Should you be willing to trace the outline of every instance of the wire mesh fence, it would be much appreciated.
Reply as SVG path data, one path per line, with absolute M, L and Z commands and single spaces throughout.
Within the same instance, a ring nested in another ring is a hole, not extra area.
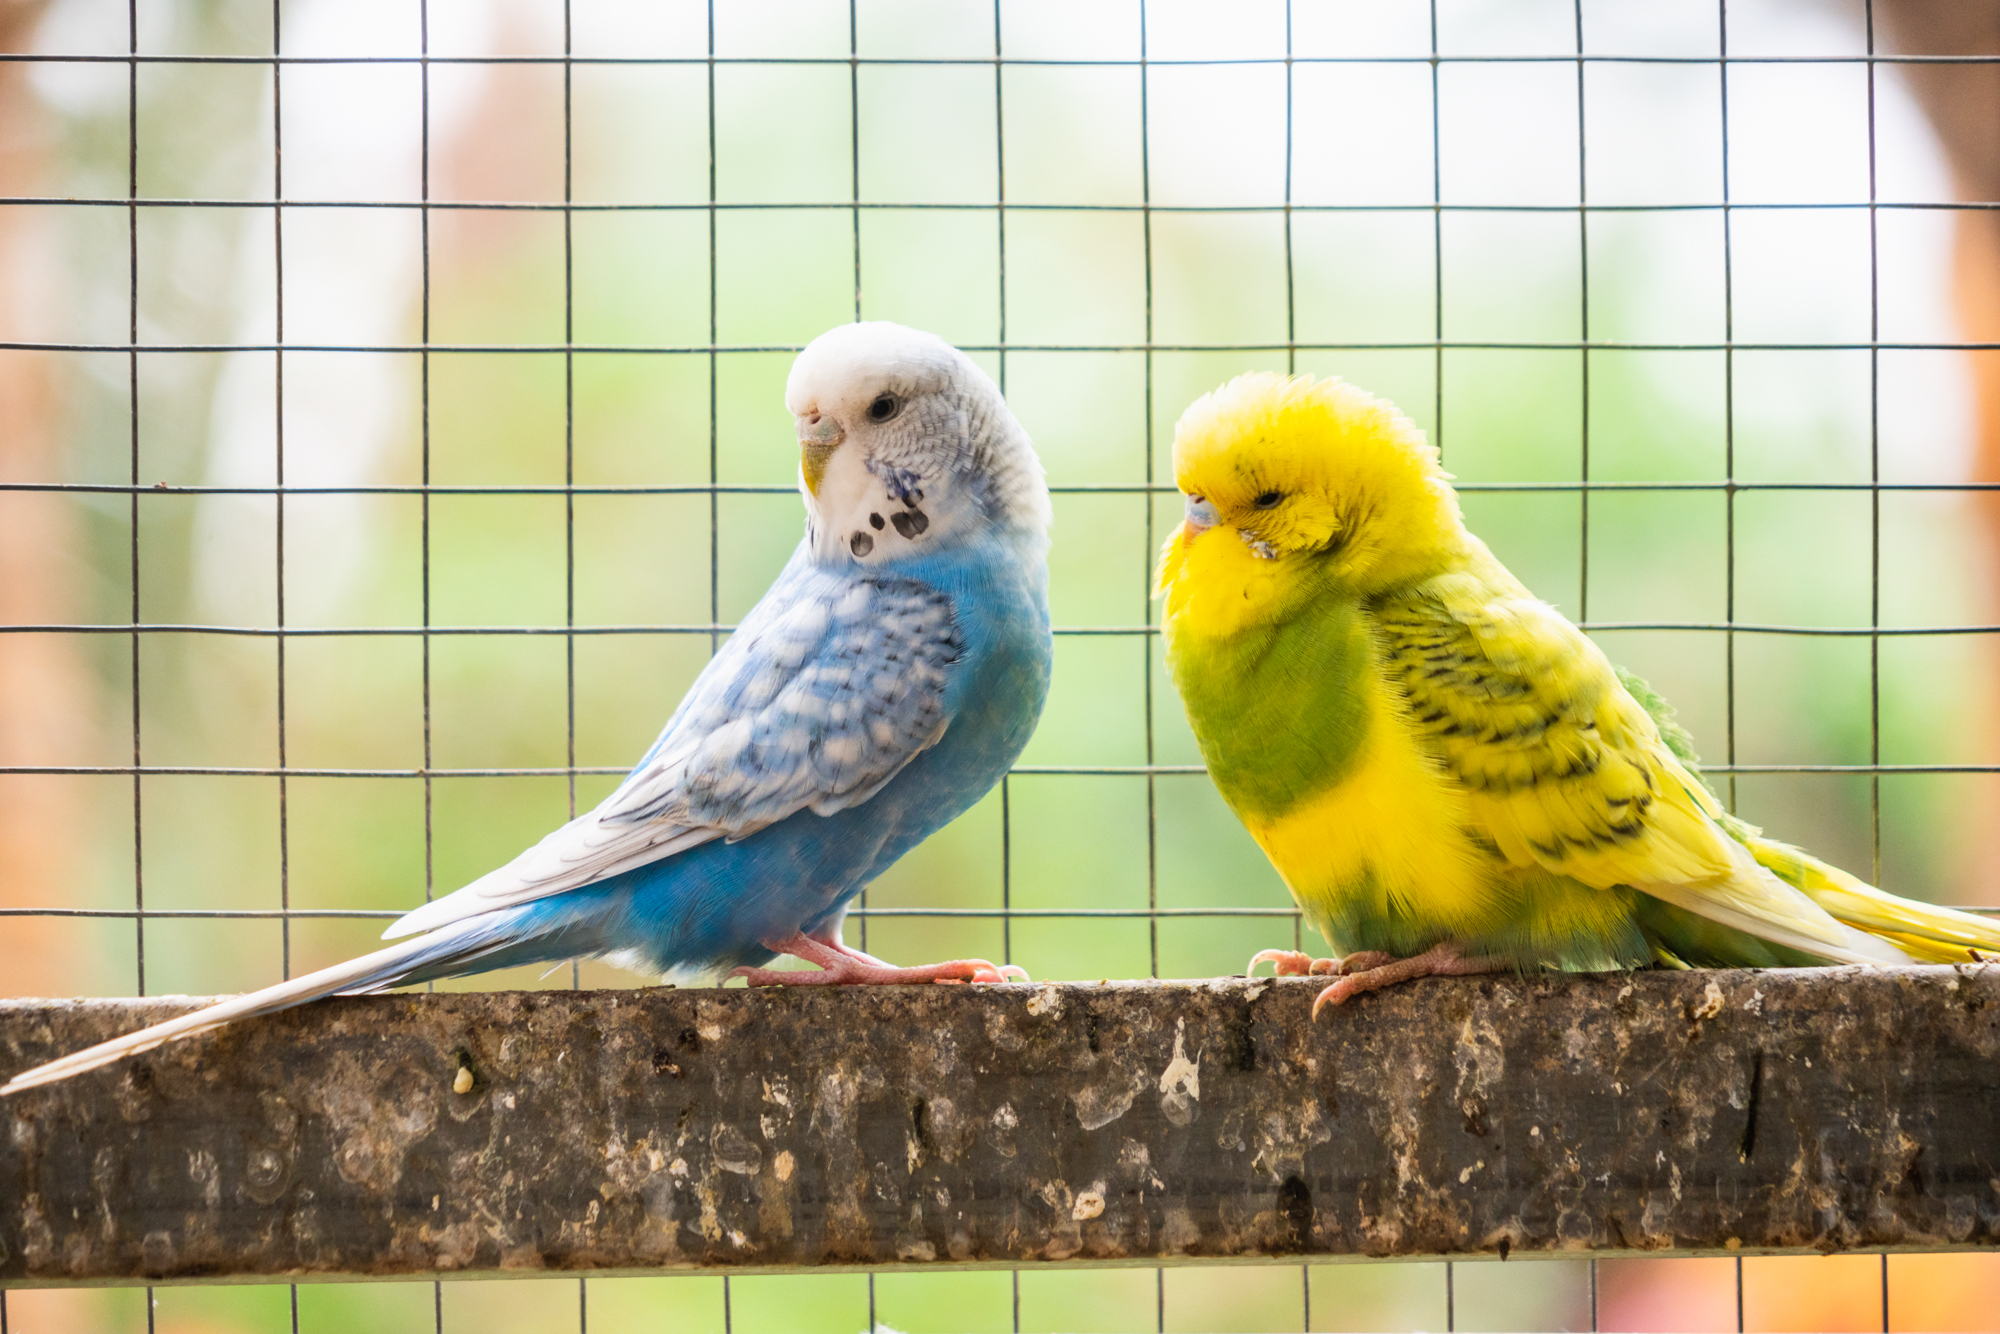
M 1 186 L 14 268 L 45 267 L 0 347 L 63 411 L 20 414 L 0 496 L 38 547 L 12 550 L 11 679 L 61 683 L 0 773 L 21 800 L 6 903 L 25 991 L 221 991 L 355 953 L 382 919 L 479 873 L 609 789 L 796 540 L 790 432 L 778 389 L 791 353 L 832 322 L 889 317 L 937 330 L 989 366 L 1043 450 L 1056 498 L 1057 683 L 1042 733 L 997 794 L 873 887 L 853 915 L 863 949 L 906 957 L 977 951 L 1057 977 L 1212 975 L 1304 932 L 1284 890 L 1211 792 L 1162 669 L 1148 567 L 1180 506 L 1167 457 L 1175 415 L 1194 394 L 1254 366 L 1340 374 L 1397 399 L 1445 451 L 1475 528 L 1533 585 L 1674 698 L 1743 812 L 1907 894 L 1968 898 L 1999 762 L 1967 700 L 1991 694 L 1980 499 L 1965 364 L 2000 352 L 1954 324 L 1944 250 L 1955 218 L 2000 207 L 1959 198 L 1898 67 L 1985 68 L 2000 56 L 1891 54 L 1873 9 L 1738 3 L 1645 16 L 1592 4 L 1337 6 L 1283 0 L 1217 15 L 1196 4 L 780 5 L 64 3 L 21 30 L 5 67 L 41 110 L 50 147 Z M 1882 1329 L 1992 1318 L 2000 1273 L 1981 1256 L 1723 1260 L 655 1280 L 0 1297 L 0 1328 L 570 1327 L 1172 1329 L 1828 1322 Z M 588 963 L 562 984 L 632 984 Z

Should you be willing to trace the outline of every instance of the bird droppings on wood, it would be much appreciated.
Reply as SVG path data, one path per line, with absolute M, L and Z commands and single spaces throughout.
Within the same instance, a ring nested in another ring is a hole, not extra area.
M 0 1286 L 193 1280 L 1028 1262 L 1169 1263 L 1202 1259 L 2000 1247 L 2000 968 L 1944 968 L 1432 980 L 1359 998 L 1330 1022 L 1308 1022 L 1316 979 L 1079 985 L 501 993 L 343 998 L 236 1026 L 0 1103 Z M 0 1002 L 0 1074 L 189 1008 L 188 1001 Z M 459 1053 L 452 1079 L 425 1078 L 441 1050 Z

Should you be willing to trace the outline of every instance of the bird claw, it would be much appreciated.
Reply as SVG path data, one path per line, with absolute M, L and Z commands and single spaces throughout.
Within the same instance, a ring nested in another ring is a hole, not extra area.
M 998 984 L 1014 981 L 1031 984 L 1032 978 L 1021 966 L 1010 963 L 996 966 L 980 961 L 972 961 L 982 964 L 978 974 L 969 980 L 974 982 Z
M 1278 949 L 1266 949 L 1253 956 L 1245 970 L 1245 976 L 1254 976 L 1256 968 L 1263 963 L 1271 963 L 1274 967 L 1274 976 L 1280 977 L 1309 975 L 1317 961 L 1307 954 L 1297 951 Z
M 1322 990 L 1315 999 L 1310 1011 L 1310 1020 L 1316 1024 L 1323 1006 L 1341 1004 L 1353 993 L 1344 987 L 1344 980 L 1330 985 Z
M 931 979 L 935 984 L 956 985 L 969 983 L 990 984 L 1003 984 L 1010 981 L 1031 982 L 1031 978 L 1022 967 L 1012 964 L 996 965 L 982 959 L 966 959 L 933 966 L 940 968 L 951 968 L 969 966 L 971 970 L 969 976 L 938 976 Z
M 1506 966 L 1506 960 L 1488 956 L 1466 956 L 1458 945 L 1446 941 L 1417 956 L 1398 958 L 1379 951 L 1356 952 L 1342 961 L 1340 979 L 1324 989 L 1315 999 L 1310 1016 L 1316 1021 L 1323 1006 L 1341 1004 L 1356 995 L 1422 977 L 1475 975 L 1495 971 Z
M 762 942 L 775 954 L 789 955 L 817 965 L 820 971 L 763 969 L 745 966 L 732 969 L 724 979 L 742 977 L 750 987 L 776 986 L 945 984 L 1027 982 L 1031 980 L 1025 970 L 1014 964 L 997 965 L 982 959 L 963 959 L 904 969 L 838 943 L 797 935 L 785 939 Z
M 1465 957 L 1458 947 L 1446 942 L 1420 955 L 1402 959 L 1382 951 L 1356 951 L 1338 959 L 1314 958 L 1300 951 L 1277 949 L 1262 950 L 1251 959 L 1245 975 L 1253 975 L 1258 964 L 1272 963 L 1276 977 L 1333 976 L 1339 979 L 1318 993 L 1310 1013 L 1315 1022 L 1324 1006 L 1341 1004 L 1356 995 L 1422 976 L 1464 975 L 1487 972 L 1502 966 L 1503 960 Z
M 1246 976 L 1252 976 L 1259 964 L 1268 962 L 1274 965 L 1274 975 L 1279 977 L 1332 975 L 1347 972 L 1349 961 L 1359 958 L 1379 958 L 1385 961 L 1390 957 L 1385 955 L 1378 956 L 1370 952 L 1347 956 L 1343 959 L 1315 958 L 1297 950 L 1267 949 L 1254 956 L 1246 969 Z
M 1352 976 L 1397 962 L 1396 956 L 1382 951 L 1356 951 L 1337 960 L 1337 966 L 1324 971 L 1342 976 Z

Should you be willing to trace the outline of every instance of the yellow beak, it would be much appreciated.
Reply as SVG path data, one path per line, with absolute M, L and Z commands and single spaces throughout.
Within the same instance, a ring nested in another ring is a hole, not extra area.
M 801 451 L 801 477 L 809 493 L 816 497 L 830 459 L 844 438 L 844 432 L 837 422 L 812 409 L 796 418 Z

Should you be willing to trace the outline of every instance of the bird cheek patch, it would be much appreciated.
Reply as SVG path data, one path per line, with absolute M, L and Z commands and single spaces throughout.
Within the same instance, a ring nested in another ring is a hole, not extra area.
M 871 458 L 866 462 L 869 472 L 880 477 L 885 481 L 888 498 L 892 502 L 914 505 L 925 498 L 920 486 L 922 479 L 921 475 L 909 469 L 881 464 Z

